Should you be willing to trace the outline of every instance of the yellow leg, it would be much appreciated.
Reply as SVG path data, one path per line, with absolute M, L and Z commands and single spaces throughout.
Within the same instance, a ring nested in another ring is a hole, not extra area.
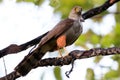
M 67 47 L 63 47 L 63 48 L 65 52 L 65 56 L 69 54 L 66 48 Z
M 62 54 L 61 50 L 59 48 L 58 50 L 60 57 L 63 57 Z
M 64 53 L 65 51 L 65 56 L 69 54 L 66 48 L 64 47 L 63 46 Z M 62 54 L 62 53 L 61 49 L 58 49 L 58 50 L 60 57 L 64 57 Z

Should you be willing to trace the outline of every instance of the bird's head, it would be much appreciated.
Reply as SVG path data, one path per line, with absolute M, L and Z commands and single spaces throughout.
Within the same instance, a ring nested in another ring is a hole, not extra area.
M 70 19 L 77 20 L 79 19 L 80 21 L 84 21 L 84 20 L 81 15 L 82 11 L 82 8 L 80 6 L 77 6 L 73 7 L 73 8 L 70 13 L 68 18 Z

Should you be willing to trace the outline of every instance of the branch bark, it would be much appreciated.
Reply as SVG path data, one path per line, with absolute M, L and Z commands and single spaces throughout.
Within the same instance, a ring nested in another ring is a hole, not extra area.
M 6 55 L 10 54 L 14 54 L 20 52 L 29 48 L 33 46 L 33 45 L 37 45 L 41 39 L 41 38 L 45 36 L 48 32 L 46 32 L 46 33 L 30 41 L 20 45 L 15 44 L 11 44 L 11 45 L 1 50 L 0 51 L 0 58 Z
M 83 51 L 79 50 L 75 50 L 70 52 L 69 55 L 68 55 L 64 57 L 58 58 L 59 57 L 55 58 L 57 57 L 53 58 L 50 58 L 44 59 L 40 61 L 39 62 L 34 68 L 46 66 L 58 66 L 69 65 L 72 61 L 74 58 L 75 60 L 78 59 L 91 58 L 91 57 L 98 56 L 102 55 L 103 56 L 111 55 L 120 54 L 120 48 L 118 47 L 114 47 L 110 48 L 106 48 L 108 49 L 102 48 L 95 48 L 88 50 L 81 50 Z
M 38 67 L 49 66 L 59 66 L 68 65 L 72 63 L 72 61 L 76 60 L 77 59 L 92 58 L 90 57 L 98 56 L 102 55 L 103 56 L 111 55 L 120 54 L 120 48 L 118 47 L 113 47 L 111 48 L 106 48 L 108 49 L 102 48 L 95 48 L 88 50 L 81 50 L 83 51 L 77 50 L 71 51 L 67 56 L 58 58 L 59 57 L 49 58 L 43 59 L 39 61 L 39 62 L 33 69 Z M 4 77 L 0 78 L 0 80 L 6 80 L 7 77 L 7 80 L 14 80 L 19 77 L 20 77 L 18 73 L 14 71 L 13 72 Z
M 1 50 L 0 51 L 0 58 L 6 55 L 10 54 L 14 54 L 22 51 L 25 50 L 34 45 L 37 45 L 43 36 L 44 37 L 47 33 L 46 31 L 46 33 L 30 41 L 20 45 L 15 44 L 11 44 L 11 45 Z M 91 9 L 84 13 L 82 15 L 84 19 L 87 19 L 101 13 L 104 11 L 105 11 L 111 6 L 115 3 L 119 1 L 120 1 L 120 0 L 107 0 L 104 4 L 98 7 Z

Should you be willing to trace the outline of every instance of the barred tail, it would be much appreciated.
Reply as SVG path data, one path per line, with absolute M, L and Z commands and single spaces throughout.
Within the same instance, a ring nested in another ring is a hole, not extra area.
M 33 70 L 33 68 L 39 60 L 43 57 L 45 53 L 40 52 L 40 50 L 36 49 L 38 50 L 36 50 L 32 52 L 26 56 L 24 58 L 15 68 L 16 73 L 17 72 L 22 76 L 24 76 L 29 73 L 32 68 Z

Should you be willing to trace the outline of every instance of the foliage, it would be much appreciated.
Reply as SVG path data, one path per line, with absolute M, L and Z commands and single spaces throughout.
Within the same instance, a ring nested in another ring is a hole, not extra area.
M 103 0 L 99 1 L 93 0 L 50 0 L 50 5 L 55 8 L 55 12 L 59 12 L 62 13 L 62 18 L 66 18 L 69 13 L 69 12 L 73 6 L 77 5 L 81 5 L 84 9 L 85 10 L 89 10 L 87 9 L 92 8 L 96 5 L 93 4 L 99 5 L 103 3 L 105 1 Z M 87 5 L 87 6 L 86 7 L 86 5 Z
M 94 64 L 95 62 L 96 64 L 100 62 L 103 57 L 101 56 L 96 56 L 94 60 Z
M 87 69 L 86 80 L 95 80 L 95 77 L 93 69 L 89 68 Z
M 96 35 L 92 30 L 88 30 L 85 34 L 81 35 L 75 43 L 75 45 L 79 46 L 79 45 L 83 47 L 86 47 L 87 49 L 87 45 L 84 43 L 90 43 L 94 44 L 94 46 L 98 44 L 99 42 L 100 44 L 100 40 L 101 36 L 100 35 Z
M 3 0 L 0 0 L 0 4 L 2 1 Z
M 55 67 L 54 70 L 54 75 L 56 79 L 57 80 L 62 80 L 61 73 L 61 71 L 60 67 Z
M 105 74 L 103 79 L 105 80 L 109 80 L 110 79 L 114 80 L 118 77 L 119 77 L 118 71 L 116 70 L 110 70 Z
M 120 23 L 116 23 L 116 26 L 114 30 L 114 35 L 113 39 L 115 47 L 116 46 L 120 46 L 120 40 L 119 42 L 120 36 L 120 30 L 119 32 L 120 28 Z

